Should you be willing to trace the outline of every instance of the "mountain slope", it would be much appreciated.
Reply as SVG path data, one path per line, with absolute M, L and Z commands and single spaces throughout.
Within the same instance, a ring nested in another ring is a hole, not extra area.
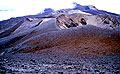
M 0 39 L 0 47 L 2 51 L 1 52 L 5 51 L 3 49 L 8 52 L 16 52 L 20 51 L 29 52 L 34 52 L 43 49 L 55 47 L 60 45 L 61 47 L 61 43 L 63 45 L 70 45 L 65 48 L 69 47 L 69 46 L 74 49 L 73 44 L 76 43 L 75 47 L 76 46 L 79 49 L 78 45 L 82 44 L 80 47 L 84 49 L 84 51 L 86 47 L 84 46 L 90 47 L 90 49 L 93 53 L 93 47 L 96 48 L 96 52 L 94 49 L 95 54 L 103 54 L 102 52 L 104 48 L 105 53 L 111 54 L 118 53 L 119 53 L 119 39 L 120 35 L 118 30 L 117 32 L 116 29 L 119 25 L 119 24 L 114 25 L 116 24 L 110 23 L 107 24 L 101 23 L 106 20 L 113 22 L 110 20 L 112 18 L 108 16 L 108 17 L 92 15 L 80 14 L 82 13 L 66 14 L 67 13 L 60 15 L 59 16 L 55 18 L 51 18 L 33 19 L 32 21 L 28 20 L 28 18 L 24 20 L 24 23 L 20 25 L 17 29 L 8 36 Z M 96 21 L 96 18 L 99 18 L 99 21 Z M 94 41 L 92 45 L 91 40 Z M 111 28 L 110 27 L 110 26 L 115 26 Z M 109 44 L 109 42 L 110 40 L 111 44 Z M 111 48 L 115 47 L 114 48 L 114 49 Z M 5 49 L 5 48 L 7 48 L 9 49 Z M 90 42 L 91 44 L 89 45 Z M 98 43 L 97 45 L 95 44 Z M 8 48 L 9 46 L 10 48 Z M 91 24 L 93 25 L 90 25 Z M 107 40 L 109 41 L 106 41 Z M 95 46 L 92 46 L 93 45 Z
M 119 67 L 120 69 L 119 61 L 120 63 L 120 24 L 119 15 L 115 15 L 107 12 L 101 11 L 96 8 L 93 6 L 85 6 L 77 5 L 80 6 L 75 9 L 64 9 L 55 11 L 51 11 L 43 14 L 34 15 L 21 17 L 21 19 L 16 18 L 16 20 L 14 19 L 16 21 L 11 21 L 11 19 L 4 22 L 4 20 L 1 24 L 0 26 L 4 26 L 5 30 L 3 30 L 0 34 L 0 73 L 4 74 L 5 73 L 10 74 L 8 73 L 12 73 L 19 74 L 17 73 L 24 74 L 31 73 L 36 74 L 40 74 L 44 73 L 49 74 L 70 74 L 68 73 L 77 74 L 93 74 L 91 73 L 98 74 L 104 73 L 107 74 L 119 74 L 120 72 Z M 10 24 L 15 22 L 17 21 L 18 22 L 14 24 Z M 9 23 L 10 25 L 8 29 L 8 27 Z M 6 25 L 7 22 L 7 27 Z

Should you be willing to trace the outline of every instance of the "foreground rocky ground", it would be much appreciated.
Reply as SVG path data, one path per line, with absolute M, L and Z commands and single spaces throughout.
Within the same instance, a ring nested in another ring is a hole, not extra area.
M 42 52 L 32 53 L 20 53 L 9 56 L 8 57 L 0 58 L 0 73 L 5 74 L 119 74 L 120 72 L 120 55 L 108 56 L 100 56 L 96 58 L 84 58 L 72 56 L 68 56 L 62 55 L 59 56 L 46 53 Z

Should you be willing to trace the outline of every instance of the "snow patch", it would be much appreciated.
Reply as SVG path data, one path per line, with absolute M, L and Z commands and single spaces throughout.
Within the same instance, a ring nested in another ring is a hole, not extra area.
M 92 15 L 91 14 L 83 12 L 79 10 L 71 10 L 67 13 L 70 14 L 79 13 L 88 15 Z

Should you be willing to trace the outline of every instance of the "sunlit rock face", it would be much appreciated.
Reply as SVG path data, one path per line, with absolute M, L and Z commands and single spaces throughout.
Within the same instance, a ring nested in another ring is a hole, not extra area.
M 119 21 L 116 19 L 110 16 L 106 15 L 88 15 L 79 13 L 75 13 L 73 14 L 62 14 L 57 17 L 57 22 L 56 23 L 62 28 L 67 28 L 80 26 L 85 25 L 94 25 L 94 26 L 106 29 L 114 29 L 118 27 L 119 25 Z M 65 26 L 60 26 L 63 25 Z

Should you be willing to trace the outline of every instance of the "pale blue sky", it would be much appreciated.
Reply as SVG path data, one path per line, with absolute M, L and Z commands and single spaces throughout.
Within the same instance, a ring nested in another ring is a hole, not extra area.
M 3 20 L 7 19 L 11 17 L 15 17 L 19 16 L 30 15 L 36 14 L 42 11 L 46 8 L 52 8 L 56 10 L 66 8 L 71 8 L 73 7 L 72 3 L 75 2 L 79 3 L 77 4 L 86 5 L 93 5 L 97 7 L 98 9 L 103 10 L 104 10 L 115 13 L 120 14 L 120 0 L 0 0 L 0 20 Z

